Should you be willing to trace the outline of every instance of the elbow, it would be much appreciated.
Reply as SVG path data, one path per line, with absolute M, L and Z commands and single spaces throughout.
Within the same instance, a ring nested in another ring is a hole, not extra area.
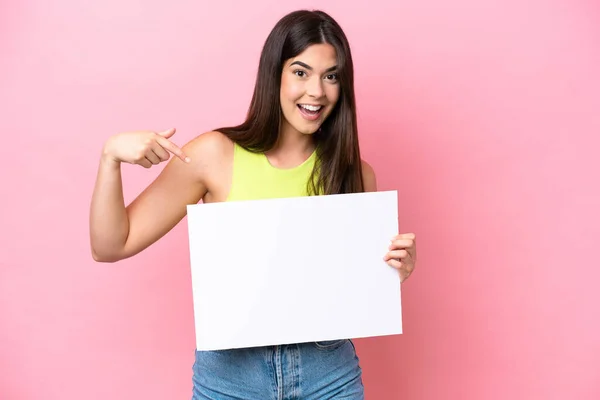
M 120 260 L 121 259 L 113 254 L 110 254 L 97 251 L 97 250 L 92 247 L 91 252 L 93 260 L 99 263 L 112 263 L 116 262 Z

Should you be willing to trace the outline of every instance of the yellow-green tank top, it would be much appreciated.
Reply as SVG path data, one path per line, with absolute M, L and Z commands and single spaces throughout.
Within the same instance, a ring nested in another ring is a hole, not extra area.
M 253 153 L 234 143 L 232 180 L 229 195 L 226 201 L 256 200 L 261 199 L 308 196 L 307 184 L 315 164 L 316 150 L 303 163 L 295 167 L 286 169 L 274 167 L 263 153 Z

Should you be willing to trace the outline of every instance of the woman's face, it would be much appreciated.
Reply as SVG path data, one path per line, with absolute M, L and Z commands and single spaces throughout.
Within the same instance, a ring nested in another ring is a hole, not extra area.
M 309 47 L 298 56 L 285 61 L 282 72 L 280 96 L 281 106 L 284 118 L 283 123 L 303 134 L 312 134 L 318 130 L 321 125 L 330 114 L 338 100 L 340 92 L 340 88 L 337 78 L 337 62 L 335 48 L 329 44 L 316 44 Z

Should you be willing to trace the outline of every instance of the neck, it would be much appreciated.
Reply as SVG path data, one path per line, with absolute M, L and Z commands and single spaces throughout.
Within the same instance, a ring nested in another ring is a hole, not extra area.
M 283 123 L 280 132 L 278 140 L 274 148 L 267 152 L 267 156 L 271 160 L 273 164 L 281 166 L 293 166 L 301 163 L 309 157 L 315 151 L 315 144 L 313 136 L 308 134 L 303 134 L 299 132 L 287 123 Z
M 287 123 L 283 123 L 280 132 L 278 141 L 272 151 L 272 152 L 277 154 L 300 155 L 309 155 L 314 151 L 315 147 L 314 139 L 313 135 L 307 134 L 303 134 L 299 132 Z

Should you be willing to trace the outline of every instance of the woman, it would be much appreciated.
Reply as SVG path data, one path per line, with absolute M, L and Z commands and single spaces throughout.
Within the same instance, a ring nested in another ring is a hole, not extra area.
M 181 148 L 171 141 L 175 129 L 156 133 L 145 131 L 121 133 L 109 138 L 103 149 L 91 206 L 90 224 L 91 244 L 94 259 L 103 262 L 114 262 L 138 254 L 171 230 L 185 216 L 187 204 L 283 197 L 377 191 L 373 169 L 360 158 L 356 119 L 352 58 L 347 40 L 341 28 L 329 15 L 319 11 L 297 11 L 283 17 L 268 36 L 261 55 L 255 89 L 246 120 L 239 126 L 222 128 L 200 135 Z M 361 372 L 352 342 L 348 340 L 295 344 L 223 351 L 197 351 L 194 366 L 194 399 L 214 398 L 283 399 L 363 398 Z M 126 207 L 123 198 L 120 165 L 124 162 L 149 168 L 170 159 L 169 152 L 175 155 L 154 182 Z M 414 233 L 394 237 L 384 259 L 390 266 L 398 269 L 401 281 L 407 278 L 415 267 L 416 253 Z

